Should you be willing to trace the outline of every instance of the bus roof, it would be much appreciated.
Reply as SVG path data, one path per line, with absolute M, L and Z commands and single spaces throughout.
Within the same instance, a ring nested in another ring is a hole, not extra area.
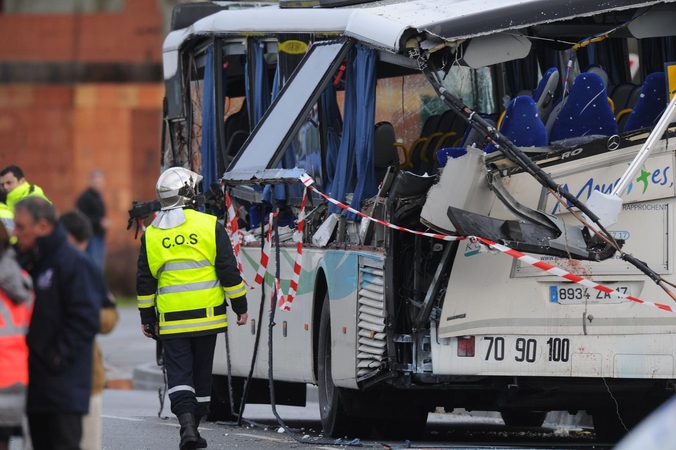
M 643 0 L 412 0 L 408 1 L 394 0 L 384 0 L 369 4 L 369 8 L 355 10 L 350 17 L 345 34 L 386 50 L 398 52 L 404 48 L 406 39 L 410 32 L 426 34 L 428 38 L 448 41 L 452 41 L 553 22 L 611 11 L 615 11 L 664 3 L 673 3 L 674 0 L 647 1 Z
M 349 7 L 324 9 L 318 8 L 297 8 L 281 9 L 275 5 L 260 3 L 249 9 L 233 10 L 224 10 L 196 21 L 192 26 L 169 33 L 163 44 L 165 80 L 176 74 L 179 48 L 185 41 L 196 35 L 230 35 L 235 36 L 286 33 L 344 34 L 370 44 L 377 48 L 397 53 L 405 51 L 407 39 L 418 33 L 433 44 L 448 42 L 567 20 L 612 11 L 618 11 L 676 2 L 676 0 L 403 0 L 381 0 Z
M 177 50 L 185 40 L 195 35 L 209 35 L 213 34 L 238 36 L 250 34 L 273 33 L 308 33 L 343 34 L 350 16 L 354 11 L 349 9 L 280 9 L 274 6 L 267 6 L 258 8 L 235 10 L 224 10 L 199 20 L 189 27 L 169 33 L 164 42 L 163 52 L 169 52 Z
M 174 76 L 178 67 L 178 50 L 184 42 L 193 36 L 200 35 L 228 35 L 237 36 L 282 33 L 292 33 L 343 34 L 349 17 L 354 10 L 342 9 L 280 9 L 276 5 L 270 6 L 267 5 L 248 9 L 220 11 L 197 21 L 190 27 L 170 32 L 165 39 L 163 46 L 163 56 L 164 78 L 166 80 Z

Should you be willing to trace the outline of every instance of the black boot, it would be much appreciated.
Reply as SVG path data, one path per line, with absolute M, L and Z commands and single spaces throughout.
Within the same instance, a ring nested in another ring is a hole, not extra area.
M 199 431 L 197 431 L 198 439 L 196 448 L 200 449 L 203 448 L 207 448 L 207 442 L 199 433 Z M 195 416 L 196 429 L 197 427 L 198 429 L 201 420 L 201 416 Z
M 183 413 L 177 417 L 180 425 L 180 444 L 179 448 L 182 450 L 192 450 L 197 448 L 199 436 L 197 429 L 194 413 Z

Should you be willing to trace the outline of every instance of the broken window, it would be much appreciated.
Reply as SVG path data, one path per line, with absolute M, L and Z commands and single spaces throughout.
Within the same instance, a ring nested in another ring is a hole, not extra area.
M 255 178 L 261 181 L 279 181 L 278 169 L 265 173 L 266 169 L 273 169 L 280 162 L 282 155 L 309 115 L 323 90 L 329 82 L 328 74 L 335 72 L 350 46 L 348 42 L 341 42 L 314 45 L 301 67 L 284 87 L 251 136 L 233 162 L 229 171 L 224 175 L 224 179 L 231 182 L 245 182 Z

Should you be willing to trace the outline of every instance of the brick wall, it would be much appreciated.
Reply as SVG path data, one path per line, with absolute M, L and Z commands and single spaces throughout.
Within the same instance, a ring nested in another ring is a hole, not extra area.
M 0 166 L 15 164 L 23 168 L 29 181 L 42 187 L 60 212 L 65 211 L 72 207 L 78 196 L 87 186 L 89 172 L 94 168 L 100 168 L 106 173 L 107 187 L 105 198 L 113 226 L 108 239 L 113 250 L 134 237 L 126 231 L 127 213 L 133 199 L 147 200 L 155 197 L 154 186 L 159 172 L 160 125 L 163 88 L 162 84 L 126 84 L 122 85 L 80 85 L 73 87 L 45 86 L 0 86 Z
M 42 187 L 60 213 L 72 208 L 79 194 L 87 187 L 89 172 L 96 167 L 102 169 L 106 176 L 107 189 L 104 198 L 112 224 L 108 237 L 108 259 L 107 276 L 114 290 L 128 294 L 133 292 L 133 277 L 138 245 L 133 233 L 126 230 L 128 211 L 134 199 L 143 201 L 155 198 L 154 186 L 158 175 L 163 88 L 157 69 L 161 62 L 161 47 L 164 35 L 160 0 L 126 0 L 124 11 L 114 13 L 48 14 L 0 14 L 0 168 L 13 163 L 23 168 L 29 181 Z M 92 79 L 114 81 L 109 83 L 92 83 Z
M 66 14 L 39 15 L 35 14 L 0 14 L 0 60 L 29 61 L 69 61 L 90 62 L 159 62 L 161 58 L 161 44 L 163 39 L 162 16 L 158 0 L 128 0 L 124 11 L 120 13 Z

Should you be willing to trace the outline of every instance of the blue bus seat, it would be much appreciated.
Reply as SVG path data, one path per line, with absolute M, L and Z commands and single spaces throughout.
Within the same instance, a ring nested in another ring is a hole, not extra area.
M 576 77 L 566 101 L 558 115 L 551 129 L 550 136 L 550 141 L 556 141 L 569 138 L 591 135 L 603 135 L 610 136 L 618 133 L 618 128 L 616 120 L 607 98 L 605 86 L 600 76 L 594 73 L 584 72 Z
M 602 80 L 607 91 L 608 91 L 609 78 L 607 72 L 603 69 L 601 65 L 597 64 L 590 64 L 585 68 L 583 72 L 594 73 L 598 75 Z
M 667 105 L 666 77 L 664 72 L 656 72 L 647 76 L 636 104 L 626 120 L 626 123 L 622 131 L 631 131 L 647 127 L 651 127 L 656 124 Z
M 499 131 L 514 143 L 517 147 L 542 147 L 548 145 L 547 131 L 545 126 L 539 117 L 536 104 L 532 97 L 528 96 L 520 96 L 511 100 L 508 106 Z M 487 154 L 497 150 L 493 144 L 489 143 L 484 150 Z

